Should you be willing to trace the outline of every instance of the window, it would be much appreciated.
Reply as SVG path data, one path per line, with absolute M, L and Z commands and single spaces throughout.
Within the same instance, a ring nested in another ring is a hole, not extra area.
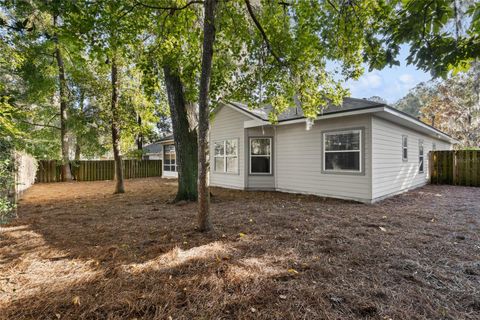
M 327 172 L 362 172 L 362 135 L 361 130 L 349 130 L 347 131 L 327 132 L 323 133 L 323 170 Z
M 402 135 L 402 160 L 404 161 L 408 161 L 408 137 L 404 135 L 403 137 Z
M 424 171 L 424 155 L 423 140 L 419 140 L 419 173 L 423 173 Z
M 164 171 L 175 172 L 177 171 L 176 157 L 175 146 L 173 145 L 165 145 L 164 148 Z
M 272 138 L 250 138 L 250 174 L 272 174 L 271 149 Z
M 225 173 L 238 173 L 238 140 L 234 139 L 230 140 L 219 141 L 214 143 L 214 172 Z

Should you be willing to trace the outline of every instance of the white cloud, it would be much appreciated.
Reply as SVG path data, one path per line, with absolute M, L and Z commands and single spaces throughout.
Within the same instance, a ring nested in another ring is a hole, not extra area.
M 368 73 L 370 74 L 366 74 L 360 78 L 360 81 L 363 87 L 368 88 L 377 88 L 381 87 L 383 83 L 383 79 L 379 74 L 375 73 Z
M 373 91 L 374 93 L 378 89 L 382 87 L 384 83 L 383 78 L 377 71 L 376 71 L 362 75 L 359 79 L 355 81 L 350 79 L 346 84 L 348 88 L 350 88 L 352 95 L 355 96 L 363 95 L 366 92 Z
M 408 74 L 401 74 L 398 79 L 400 82 L 401 83 L 405 85 L 410 85 L 414 83 L 415 81 L 414 77 L 412 75 Z

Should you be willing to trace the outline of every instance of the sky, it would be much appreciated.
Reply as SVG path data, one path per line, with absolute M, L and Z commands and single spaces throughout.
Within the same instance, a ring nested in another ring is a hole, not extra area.
M 417 85 L 418 83 L 427 81 L 431 79 L 431 75 L 421 70 L 417 70 L 416 67 L 411 65 L 407 66 L 406 61 L 408 54 L 408 46 L 402 46 L 399 57 L 400 66 L 396 66 L 379 70 L 368 72 L 368 68 L 366 68 L 367 72 L 356 81 L 349 80 L 345 85 L 350 89 L 351 97 L 358 98 L 368 98 L 374 96 L 379 96 L 385 99 L 391 105 L 407 94 L 409 90 Z

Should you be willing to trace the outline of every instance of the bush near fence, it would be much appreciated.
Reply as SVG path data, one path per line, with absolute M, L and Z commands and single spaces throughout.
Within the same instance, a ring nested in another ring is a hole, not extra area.
M 4 153 L 0 155 L 0 224 L 9 222 L 13 218 L 16 216 L 16 204 L 22 193 L 30 187 L 34 183 L 37 166 L 37 163 L 34 157 L 24 152 L 15 151 L 11 148 L 0 148 L 0 150 Z
M 71 170 L 75 180 L 80 181 L 88 181 L 113 180 L 115 173 L 115 164 L 113 160 L 82 160 L 78 161 L 70 161 Z M 160 177 L 162 174 L 162 160 L 122 160 L 122 167 L 125 179 L 153 177 Z M 58 160 L 41 160 L 39 164 L 37 173 L 36 182 L 58 182 L 62 181 L 61 170 L 61 166 L 62 162 Z
M 430 168 L 431 178 L 430 180 L 432 184 L 444 184 L 470 186 L 480 186 L 480 150 L 451 150 L 449 151 L 432 151 L 430 154 Z

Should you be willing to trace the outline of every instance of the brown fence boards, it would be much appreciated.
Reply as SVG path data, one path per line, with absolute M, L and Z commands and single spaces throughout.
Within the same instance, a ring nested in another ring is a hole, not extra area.
M 114 180 L 115 170 L 115 164 L 113 160 L 81 160 L 79 161 L 71 161 L 70 164 L 73 175 L 77 181 L 87 181 L 110 180 Z M 122 167 L 125 179 L 153 177 L 158 177 L 162 175 L 162 160 L 122 160 Z M 61 161 L 53 160 L 40 160 L 36 177 L 36 182 L 61 182 Z
M 455 150 L 450 151 L 432 151 L 430 154 L 430 169 L 431 183 L 436 184 L 444 184 L 470 186 L 480 186 L 480 150 Z

